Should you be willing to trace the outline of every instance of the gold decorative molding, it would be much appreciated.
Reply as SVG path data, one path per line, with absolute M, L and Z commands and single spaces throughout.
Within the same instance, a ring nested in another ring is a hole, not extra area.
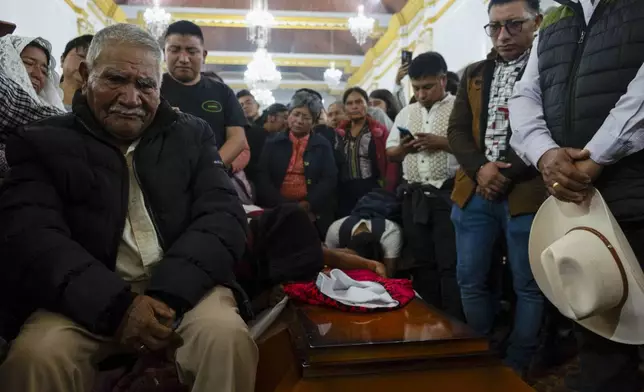
M 348 18 L 330 17 L 302 16 L 279 16 L 274 18 L 276 23 L 272 28 L 281 29 L 329 30 L 349 30 Z M 226 27 L 247 28 L 248 26 L 244 15 L 197 13 L 188 13 L 172 12 L 172 21 L 187 20 L 203 27 Z M 139 11 L 136 18 L 128 20 L 131 23 L 143 26 L 145 23 L 143 17 L 143 11 Z M 379 25 L 377 20 L 374 27 L 374 35 L 378 36 L 387 31 L 385 27 Z
M 395 57 L 385 66 L 381 72 L 373 78 L 375 80 L 371 84 L 365 91 L 370 91 L 374 90 L 378 88 L 378 81 L 385 75 L 394 67 L 399 65 L 400 59 Z M 418 42 L 413 42 L 413 43 L 409 45 L 404 49 L 414 52 Z M 384 57 L 386 58 L 388 55 L 387 53 Z M 346 84 L 351 85 L 349 82 Z
M 98 19 L 101 24 L 105 26 L 111 25 L 113 23 L 111 19 L 104 15 L 102 11 L 92 2 L 88 2 L 87 4 L 87 8 L 89 12 L 90 13 L 97 19 Z
M 409 0 L 400 12 L 396 14 L 392 18 L 386 31 L 382 37 L 378 41 L 366 54 L 363 63 L 360 67 L 348 80 L 348 85 L 359 85 L 379 64 L 378 62 L 387 57 L 392 50 L 398 49 L 396 42 L 400 37 L 400 29 L 406 25 L 411 31 L 421 23 L 416 21 L 413 26 L 408 26 L 413 21 L 417 14 L 421 13 L 426 6 L 436 4 L 437 0 L 433 0 L 429 4 L 425 4 L 424 0 Z M 439 9 L 435 15 L 425 20 L 423 24 L 426 26 L 433 24 L 443 16 L 457 0 L 449 0 Z M 379 76 L 381 76 L 388 71 L 401 60 L 396 57 L 385 69 Z
M 127 18 L 125 12 L 112 0 L 88 0 L 95 4 L 102 12 L 105 16 L 113 20 L 118 23 L 127 23 Z
M 79 16 L 82 16 L 87 17 L 88 15 L 86 11 L 82 8 L 77 6 L 73 1 L 74 0 L 64 0 L 67 5 Z
M 90 34 L 94 34 L 95 32 L 93 25 L 88 22 L 88 20 L 82 17 L 77 17 L 77 26 L 78 34 L 81 35 Z
M 456 1 L 457 0 L 449 0 L 436 14 L 429 18 L 425 20 L 424 25 L 427 26 L 431 24 L 436 23 L 449 9 Z
M 365 77 L 368 73 L 372 71 L 387 51 L 395 48 L 394 42 L 399 38 L 399 31 L 401 27 L 406 25 L 413 20 L 416 15 L 422 11 L 425 5 L 423 0 L 409 0 L 400 12 L 393 16 L 385 33 L 372 48 L 367 51 L 362 65 L 348 80 L 348 85 L 358 85 Z
M 118 23 L 127 23 L 127 18 L 125 12 L 112 0 L 87 0 L 87 9 L 105 26 L 112 24 L 112 20 Z M 93 26 L 88 27 L 89 23 L 88 19 L 89 17 L 87 10 L 78 6 L 71 0 L 64 0 L 67 5 L 72 9 L 77 16 L 78 34 L 89 34 L 95 30 Z
M 290 57 L 283 57 L 273 55 L 272 60 L 278 66 L 305 67 L 325 68 L 329 67 L 331 61 L 334 61 L 336 68 L 343 69 L 345 73 L 349 74 L 356 71 L 359 68 L 351 65 L 351 60 L 342 60 L 318 58 L 312 58 L 300 57 L 296 58 Z M 252 52 L 247 56 L 234 56 L 212 55 L 208 55 L 205 60 L 206 64 L 229 65 L 247 65 L 252 59 Z

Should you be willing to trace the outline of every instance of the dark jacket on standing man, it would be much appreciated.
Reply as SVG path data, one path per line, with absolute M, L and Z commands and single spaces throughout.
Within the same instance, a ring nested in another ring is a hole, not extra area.
M 542 96 L 544 118 L 555 142 L 562 147 L 584 148 L 597 132 L 632 82 L 644 61 L 644 2 L 640 0 L 600 0 L 587 26 L 581 4 L 567 0 L 557 0 L 563 5 L 547 15 L 542 24 L 537 47 L 540 85 Z M 644 204 L 641 199 L 644 194 L 644 150 L 625 157 L 610 165 L 606 166 L 594 184 L 601 193 L 618 221 L 644 221 Z
M 448 131 L 449 144 L 460 165 L 456 174 L 454 188 L 452 194 L 452 199 L 460 208 L 464 208 L 476 191 L 476 176 L 479 169 L 485 164 L 489 162 L 485 155 L 485 133 L 487 129 L 489 96 L 496 62 L 497 54 L 493 51 L 487 59 L 473 64 L 467 67 L 462 77 L 450 119 Z M 505 162 L 511 164 L 510 168 L 500 170 L 503 175 L 512 181 L 507 193 L 510 212 L 512 216 L 535 213 L 546 198 L 547 193 L 541 177 L 535 168 L 527 166 L 512 149 L 508 147 L 507 156 Z M 512 131 L 508 129 L 508 142 Z
M 118 247 L 122 237 L 128 207 L 129 189 L 129 172 L 124 155 L 96 121 L 83 96 L 77 93 L 71 114 L 49 118 L 27 127 L 9 140 L 6 153 L 12 169 L 0 193 L 0 305 L 0 335 L 12 338 L 29 314 L 39 308 L 63 314 L 92 332 L 104 335 L 114 335 L 134 296 L 128 283 L 115 272 Z M 175 112 L 170 105 L 162 100 L 153 122 L 144 133 L 134 153 L 134 169 L 163 250 L 163 257 L 153 268 L 146 294 L 159 298 L 180 313 L 190 310 L 210 290 L 218 284 L 238 289 L 232 267 L 244 252 L 247 226 L 245 214 L 216 149 L 213 130 L 203 121 L 188 114 Z

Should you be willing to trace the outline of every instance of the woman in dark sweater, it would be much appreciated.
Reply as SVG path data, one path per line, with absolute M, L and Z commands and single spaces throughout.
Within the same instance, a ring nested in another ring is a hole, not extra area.
M 259 204 L 264 207 L 271 207 L 290 202 L 297 203 L 308 212 L 311 220 L 315 222 L 321 236 L 325 235 L 328 227 L 333 221 L 334 213 L 331 200 L 335 195 L 337 179 L 337 171 L 332 146 L 323 136 L 311 132 L 318 119 L 323 108 L 323 104 L 316 96 L 302 92 L 294 95 L 289 105 L 288 130 L 268 139 L 265 143 L 258 167 L 257 186 Z

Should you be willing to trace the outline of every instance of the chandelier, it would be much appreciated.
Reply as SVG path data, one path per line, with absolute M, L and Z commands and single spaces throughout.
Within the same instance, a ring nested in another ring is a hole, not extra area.
M 251 90 L 251 92 L 257 102 L 260 106 L 260 109 L 264 109 L 276 102 L 275 98 L 270 90 L 258 89 Z
M 275 25 L 275 17 L 269 12 L 268 7 L 267 0 L 252 0 L 251 7 L 245 19 L 248 26 L 248 39 L 260 47 L 266 47 L 270 37 L 270 28 Z
M 270 91 L 278 88 L 282 79 L 281 74 L 278 70 L 270 55 L 265 48 L 261 47 L 254 53 L 252 61 L 248 64 L 247 69 L 244 74 L 244 80 L 250 89 L 255 90 L 266 90 Z
M 358 13 L 357 17 L 350 17 L 348 21 L 350 31 L 353 36 L 356 40 L 359 45 L 365 44 L 368 37 L 370 36 L 374 29 L 375 20 L 370 17 L 366 17 L 364 14 L 364 6 L 360 5 L 358 8 Z
M 324 73 L 324 80 L 329 87 L 333 88 L 339 86 L 343 74 L 341 70 L 335 68 L 335 62 L 330 62 L 330 68 L 326 69 Z
M 339 86 L 342 76 L 342 71 L 335 68 L 335 62 L 330 62 L 330 68 L 326 69 L 323 76 L 325 82 L 331 89 Z M 330 31 L 331 53 L 334 54 L 334 36 L 333 31 Z
M 159 0 L 154 0 L 154 7 L 146 9 L 143 16 L 147 29 L 155 38 L 160 39 L 164 34 L 172 18 L 172 15 L 163 9 L 159 7 Z

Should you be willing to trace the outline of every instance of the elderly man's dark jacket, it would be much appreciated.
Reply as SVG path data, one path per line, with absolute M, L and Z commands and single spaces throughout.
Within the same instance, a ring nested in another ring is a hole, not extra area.
M 39 308 L 61 313 L 94 333 L 109 335 L 114 334 L 134 296 L 129 285 L 115 271 L 118 247 L 122 237 L 128 207 L 129 175 L 124 155 L 97 123 L 84 98 L 77 93 L 72 113 L 47 119 L 27 127 L 9 140 L 7 150 L 11 172 L 0 193 L 0 334 L 10 339 L 31 312 Z M 144 133 L 134 154 L 134 169 L 163 250 L 163 258 L 153 267 L 147 294 L 161 299 L 180 312 L 190 310 L 215 284 L 237 288 L 232 266 L 244 253 L 247 227 L 245 214 L 216 150 L 213 131 L 203 120 L 183 113 L 177 114 L 167 103 L 162 102 L 152 123 Z

